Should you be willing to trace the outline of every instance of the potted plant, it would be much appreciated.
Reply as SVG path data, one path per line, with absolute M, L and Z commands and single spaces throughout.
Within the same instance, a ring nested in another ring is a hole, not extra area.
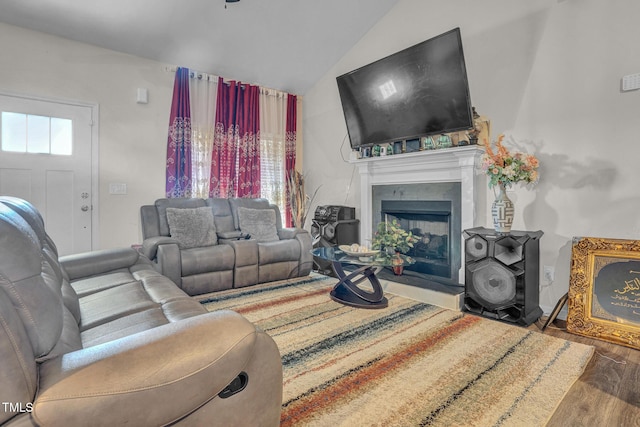
M 402 262 L 400 255 L 408 252 L 419 239 L 410 232 L 403 229 L 398 221 L 395 218 L 390 221 L 385 221 L 378 224 L 377 230 L 374 235 L 371 243 L 374 250 L 380 250 L 387 255 L 392 256 L 395 252 L 395 257 L 399 262 L 394 263 L 393 267 L 394 273 L 398 275 L 402 273 Z
M 379 223 L 372 240 L 372 248 L 393 252 L 407 253 L 419 239 L 409 231 L 404 230 L 395 218 L 391 220 Z

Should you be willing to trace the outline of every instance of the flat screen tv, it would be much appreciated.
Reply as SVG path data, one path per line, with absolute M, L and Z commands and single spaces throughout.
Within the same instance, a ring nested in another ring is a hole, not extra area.
M 420 137 L 428 135 L 441 134 L 469 129 L 474 125 L 461 37 L 459 27 L 338 77 L 337 83 L 352 148 Z

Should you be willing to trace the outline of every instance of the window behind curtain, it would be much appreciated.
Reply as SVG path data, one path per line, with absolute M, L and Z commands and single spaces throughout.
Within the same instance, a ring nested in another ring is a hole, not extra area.
M 261 196 L 278 206 L 283 216 L 283 222 L 286 210 L 285 187 L 285 153 L 287 98 L 287 94 L 273 90 L 261 88 L 260 95 L 260 150 L 261 172 Z
M 228 197 L 233 195 L 220 189 L 220 181 L 235 183 L 238 179 L 236 171 L 242 169 L 239 161 L 243 140 L 238 137 L 231 140 L 217 128 L 222 125 L 216 118 L 234 107 L 236 103 L 222 102 L 227 99 L 221 96 L 221 85 L 228 85 L 221 77 L 217 77 L 184 68 L 179 68 L 176 72 L 176 80 L 182 72 L 185 82 L 182 89 L 187 93 L 190 126 L 189 133 L 189 196 L 198 197 Z M 255 183 L 260 179 L 259 196 L 279 206 L 284 224 L 288 219 L 287 213 L 288 205 L 286 198 L 286 170 L 295 168 L 295 154 L 291 162 L 291 149 L 295 153 L 295 137 L 287 139 L 287 104 L 291 96 L 284 92 L 265 88 L 259 88 L 258 104 L 259 114 L 259 141 L 260 175 L 248 181 Z M 173 105 L 181 101 L 174 91 Z M 168 167 L 175 163 L 168 155 L 167 163 Z M 221 157 L 220 152 L 223 147 L 225 155 Z M 169 139 L 168 154 L 172 147 Z
M 217 79 L 213 76 L 203 73 L 191 72 L 189 83 L 191 115 L 191 151 L 192 191 L 193 197 L 205 198 L 209 196 L 211 181 L 211 168 L 212 154 L 215 135 L 215 114 L 217 94 Z

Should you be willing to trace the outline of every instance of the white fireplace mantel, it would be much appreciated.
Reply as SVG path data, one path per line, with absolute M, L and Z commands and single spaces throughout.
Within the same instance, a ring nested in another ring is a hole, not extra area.
M 480 157 L 484 150 L 476 145 L 472 146 L 423 151 L 387 156 L 353 160 L 350 162 L 357 165 L 360 175 L 360 192 L 361 204 L 360 208 L 361 236 L 361 242 L 365 243 L 371 241 L 373 216 L 372 207 L 372 189 L 373 185 L 406 184 L 448 182 L 461 182 L 461 229 L 464 230 L 479 225 L 485 225 L 486 215 L 486 179 L 484 175 L 478 173 L 478 165 Z M 462 271 L 459 279 L 464 280 L 464 275 Z

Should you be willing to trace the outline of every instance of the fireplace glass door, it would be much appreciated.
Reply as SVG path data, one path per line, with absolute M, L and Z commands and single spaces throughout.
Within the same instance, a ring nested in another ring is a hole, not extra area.
M 403 229 L 412 233 L 418 240 L 407 254 L 415 259 L 417 263 L 405 268 L 419 273 L 446 278 L 451 278 L 452 236 L 452 214 L 450 201 L 432 201 L 424 200 L 408 201 L 382 200 L 381 221 L 390 221 L 396 219 Z

